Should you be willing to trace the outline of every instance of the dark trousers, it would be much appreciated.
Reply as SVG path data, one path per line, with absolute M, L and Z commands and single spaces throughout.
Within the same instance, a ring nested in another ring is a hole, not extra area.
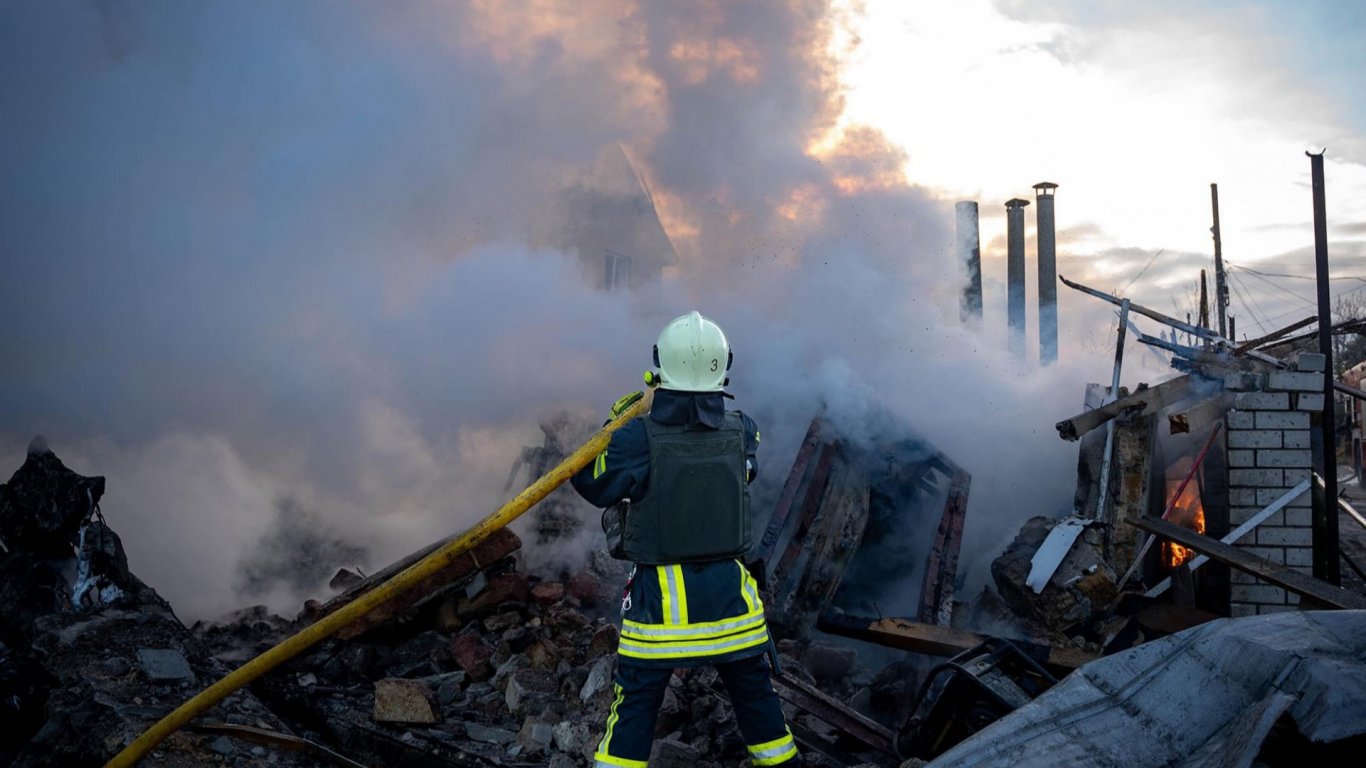
M 644 768 L 651 752 L 657 717 L 673 669 L 638 665 L 618 656 L 613 704 L 607 722 L 607 731 L 597 749 L 595 766 L 620 766 L 624 768 Z M 779 701 L 770 681 L 770 670 L 767 658 L 761 655 L 714 665 L 729 693 L 739 728 L 749 751 L 753 766 L 795 765 L 797 750 L 786 725 Z

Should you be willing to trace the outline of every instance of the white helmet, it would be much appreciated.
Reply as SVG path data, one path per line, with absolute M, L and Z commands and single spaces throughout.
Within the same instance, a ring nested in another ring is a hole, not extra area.
M 715 322 L 694 311 L 673 320 L 664 327 L 654 349 L 655 363 L 660 369 L 662 388 L 695 392 L 720 392 L 727 381 L 727 375 L 732 359 L 730 347 L 722 330 Z

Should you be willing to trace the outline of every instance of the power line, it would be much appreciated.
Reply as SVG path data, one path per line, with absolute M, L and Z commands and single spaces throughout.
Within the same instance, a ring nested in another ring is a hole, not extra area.
M 1249 273 L 1253 277 L 1266 284 L 1280 291 L 1312 308 L 1316 308 L 1316 302 L 1305 298 L 1284 287 L 1279 285 L 1264 277 L 1259 273 L 1254 270 L 1249 270 L 1239 267 L 1237 271 Z
M 1227 272 L 1228 284 L 1235 290 L 1247 313 L 1259 327 L 1260 331 L 1264 334 L 1269 333 L 1267 323 L 1258 318 L 1257 314 L 1243 289 L 1240 284 L 1240 280 L 1235 272 Z
M 1275 277 L 1306 280 L 1317 280 L 1317 276 L 1300 275 L 1281 273 L 1264 272 L 1245 266 L 1233 264 L 1225 260 L 1225 266 L 1237 269 L 1256 275 L 1260 275 L 1266 277 Z M 1330 275 L 1329 280 L 1354 280 L 1366 283 L 1366 277 L 1356 276 L 1341 276 L 1331 277 Z
M 1148 269 L 1154 262 L 1156 258 L 1165 252 L 1165 248 L 1157 250 L 1145 265 L 1121 290 L 1117 292 L 1117 295 L 1123 296 L 1127 291 Z

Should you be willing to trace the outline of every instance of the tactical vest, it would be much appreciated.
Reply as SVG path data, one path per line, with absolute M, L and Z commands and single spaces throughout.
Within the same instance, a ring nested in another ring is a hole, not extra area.
M 641 564 L 668 564 L 710 561 L 740 556 L 749 550 L 751 543 L 750 499 L 747 485 L 743 421 L 737 412 L 726 412 L 723 428 L 716 430 L 659 424 L 649 417 L 644 418 L 650 453 L 650 470 L 646 494 L 629 505 L 620 524 L 621 538 L 617 555 Z

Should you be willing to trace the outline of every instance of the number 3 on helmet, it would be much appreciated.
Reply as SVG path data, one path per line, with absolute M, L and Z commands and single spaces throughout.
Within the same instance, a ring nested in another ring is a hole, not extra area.
M 661 386 L 666 389 L 693 392 L 720 392 L 727 382 L 726 372 L 730 369 L 734 357 L 721 326 L 695 311 L 671 320 L 662 331 L 654 348 L 654 363 L 660 370 Z M 720 360 L 726 360 L 723 369 Z

